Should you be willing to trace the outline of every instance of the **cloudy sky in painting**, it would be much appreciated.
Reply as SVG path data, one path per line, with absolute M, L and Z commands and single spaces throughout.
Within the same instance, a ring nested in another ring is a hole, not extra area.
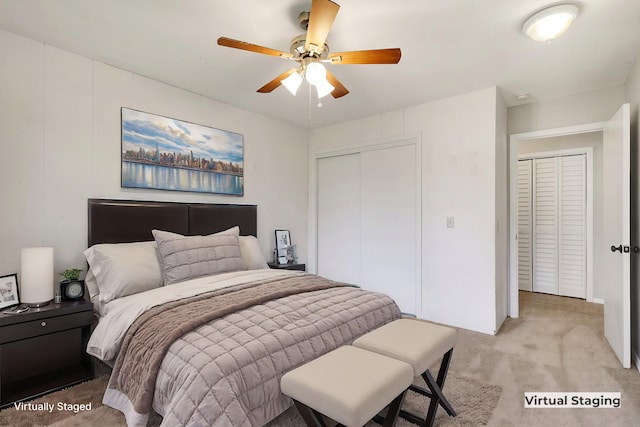
M 176 153 L 189 154 L 192 150 L 194 156 L 219 161 L 232 162 L 243 166 L 243 135 L 187 122 L 123 108 L 122 113 L 122 151 L 137 150 L 142 147 L 146 150 L 155 150 L 157 145 L 161 153 Z

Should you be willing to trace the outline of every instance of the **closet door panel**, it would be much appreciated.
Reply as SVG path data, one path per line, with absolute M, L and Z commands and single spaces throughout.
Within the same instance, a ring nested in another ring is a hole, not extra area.
M 559 190 L 559 295 L 586 298 L 586 184 L 585 180 L 586 172 L 586 163 L 585 155 L 560 157 L 560 168 L 561 176 Z
M 416 145 L 405 145 L 395 147 L 361 152 L 362 194 L 361 204 L 362 226 L 362 288 L 385 293 L 392 297 L 402 311 L 416 314 L 416 274 L 417 214 L 416 198 L 417 194 L 416 163 Z
M 532 202 L 532 159 L 518 160 L 518 232 L 517 236 L 518 246 L 518 281 L 520 290 L 532 291 L 532 213 L 533 209 Z
M 361 284 L 360 268 L 361 238 L 361 184 L 360 153 L 318 159 L 318 180 L 317 271 L 319 275 L 338 281 L 355 284 Z
M 538 292 L 558 294 L 558 158 L 542 158 L 534 160 L 534 228 L 533 257 L 534 261 L 533 280 L 533 290 Z

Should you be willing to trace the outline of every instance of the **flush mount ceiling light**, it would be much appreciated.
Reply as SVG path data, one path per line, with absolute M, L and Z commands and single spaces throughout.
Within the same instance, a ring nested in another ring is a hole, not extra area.
M 579 12 L 579 8 L 576 4 L 559 4 L 547 7 L 536 12 L 528 18 L 527 18 L 522 27 L 522 31 L 533 40 L 538 41 L 550 42 L 565 32 L 576 18 Z

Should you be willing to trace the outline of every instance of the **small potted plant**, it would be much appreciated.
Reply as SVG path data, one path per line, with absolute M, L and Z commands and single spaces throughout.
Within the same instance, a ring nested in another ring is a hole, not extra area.
M 63 271 L 63 272 L 59 274 L 64 277 L 63 281 L 67 281 L 78 280 L 82 269 L 72 268 L 74 269 L 67 269 Z

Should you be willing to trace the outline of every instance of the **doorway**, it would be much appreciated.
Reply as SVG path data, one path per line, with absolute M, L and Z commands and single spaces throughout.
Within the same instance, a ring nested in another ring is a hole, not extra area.
M 552 141 L 553 138 L 594 134 L 602 134 L 606 121 L 588 124 L 516 134 L 510 135 L 509 158 L 510 179 L 509 184 L 509 195 L 510 205 L 509 210 L 510 234 L 510 261 L 508 306 L 509 316 L 515 318 L 519 317 L 518 290 L 518 231 L 518 214 L 517 201 L 518 195 L 517 188 L 518 158 L 520 145 L 529 146 L 528 150 L 538 151 L 546 148 L 536 149 L 531 147 L 543 147 L 546 141 Z M 589 252 L 589 247 L 593 248 L 594 244 L 587 246 L 586 262 L 588 268 L 593 265 L 593 251 Z M 587 301 L 593 302 L 592 286 L 588 284 L 586 297 Z M 593 176 L 593 170 L 587 170 L 587 176 Z
M 509 219 L 510 227 L 509 250 L 509 262 L 510 266 L 508 303 L 509 315 L 514 318 L 519 316 L 518 294 L 517 235 L 517 161 L 518 143 L 522 141 L 541 139 L 554 136 L 571 135 L 593 132 L 603 132 L 603 187 L 607 189 L 606 200 L 602 201 L 603 211 L 603 233 L 608 243 L 602 249 L 605 255 L 602 260 L 602 276 L 607 278 L 602 287 L 604 304 L 604 328 L 605 336 L 624 368 L 630 368 L 631 360 L 630 271 L 630 172 L 630 104 L 624 103 L 609 121 L 510 135 L 509 163 L 510 175 L 509 185 L 510 207 Z M 619 254 L 614 252 L 619 246 Z

